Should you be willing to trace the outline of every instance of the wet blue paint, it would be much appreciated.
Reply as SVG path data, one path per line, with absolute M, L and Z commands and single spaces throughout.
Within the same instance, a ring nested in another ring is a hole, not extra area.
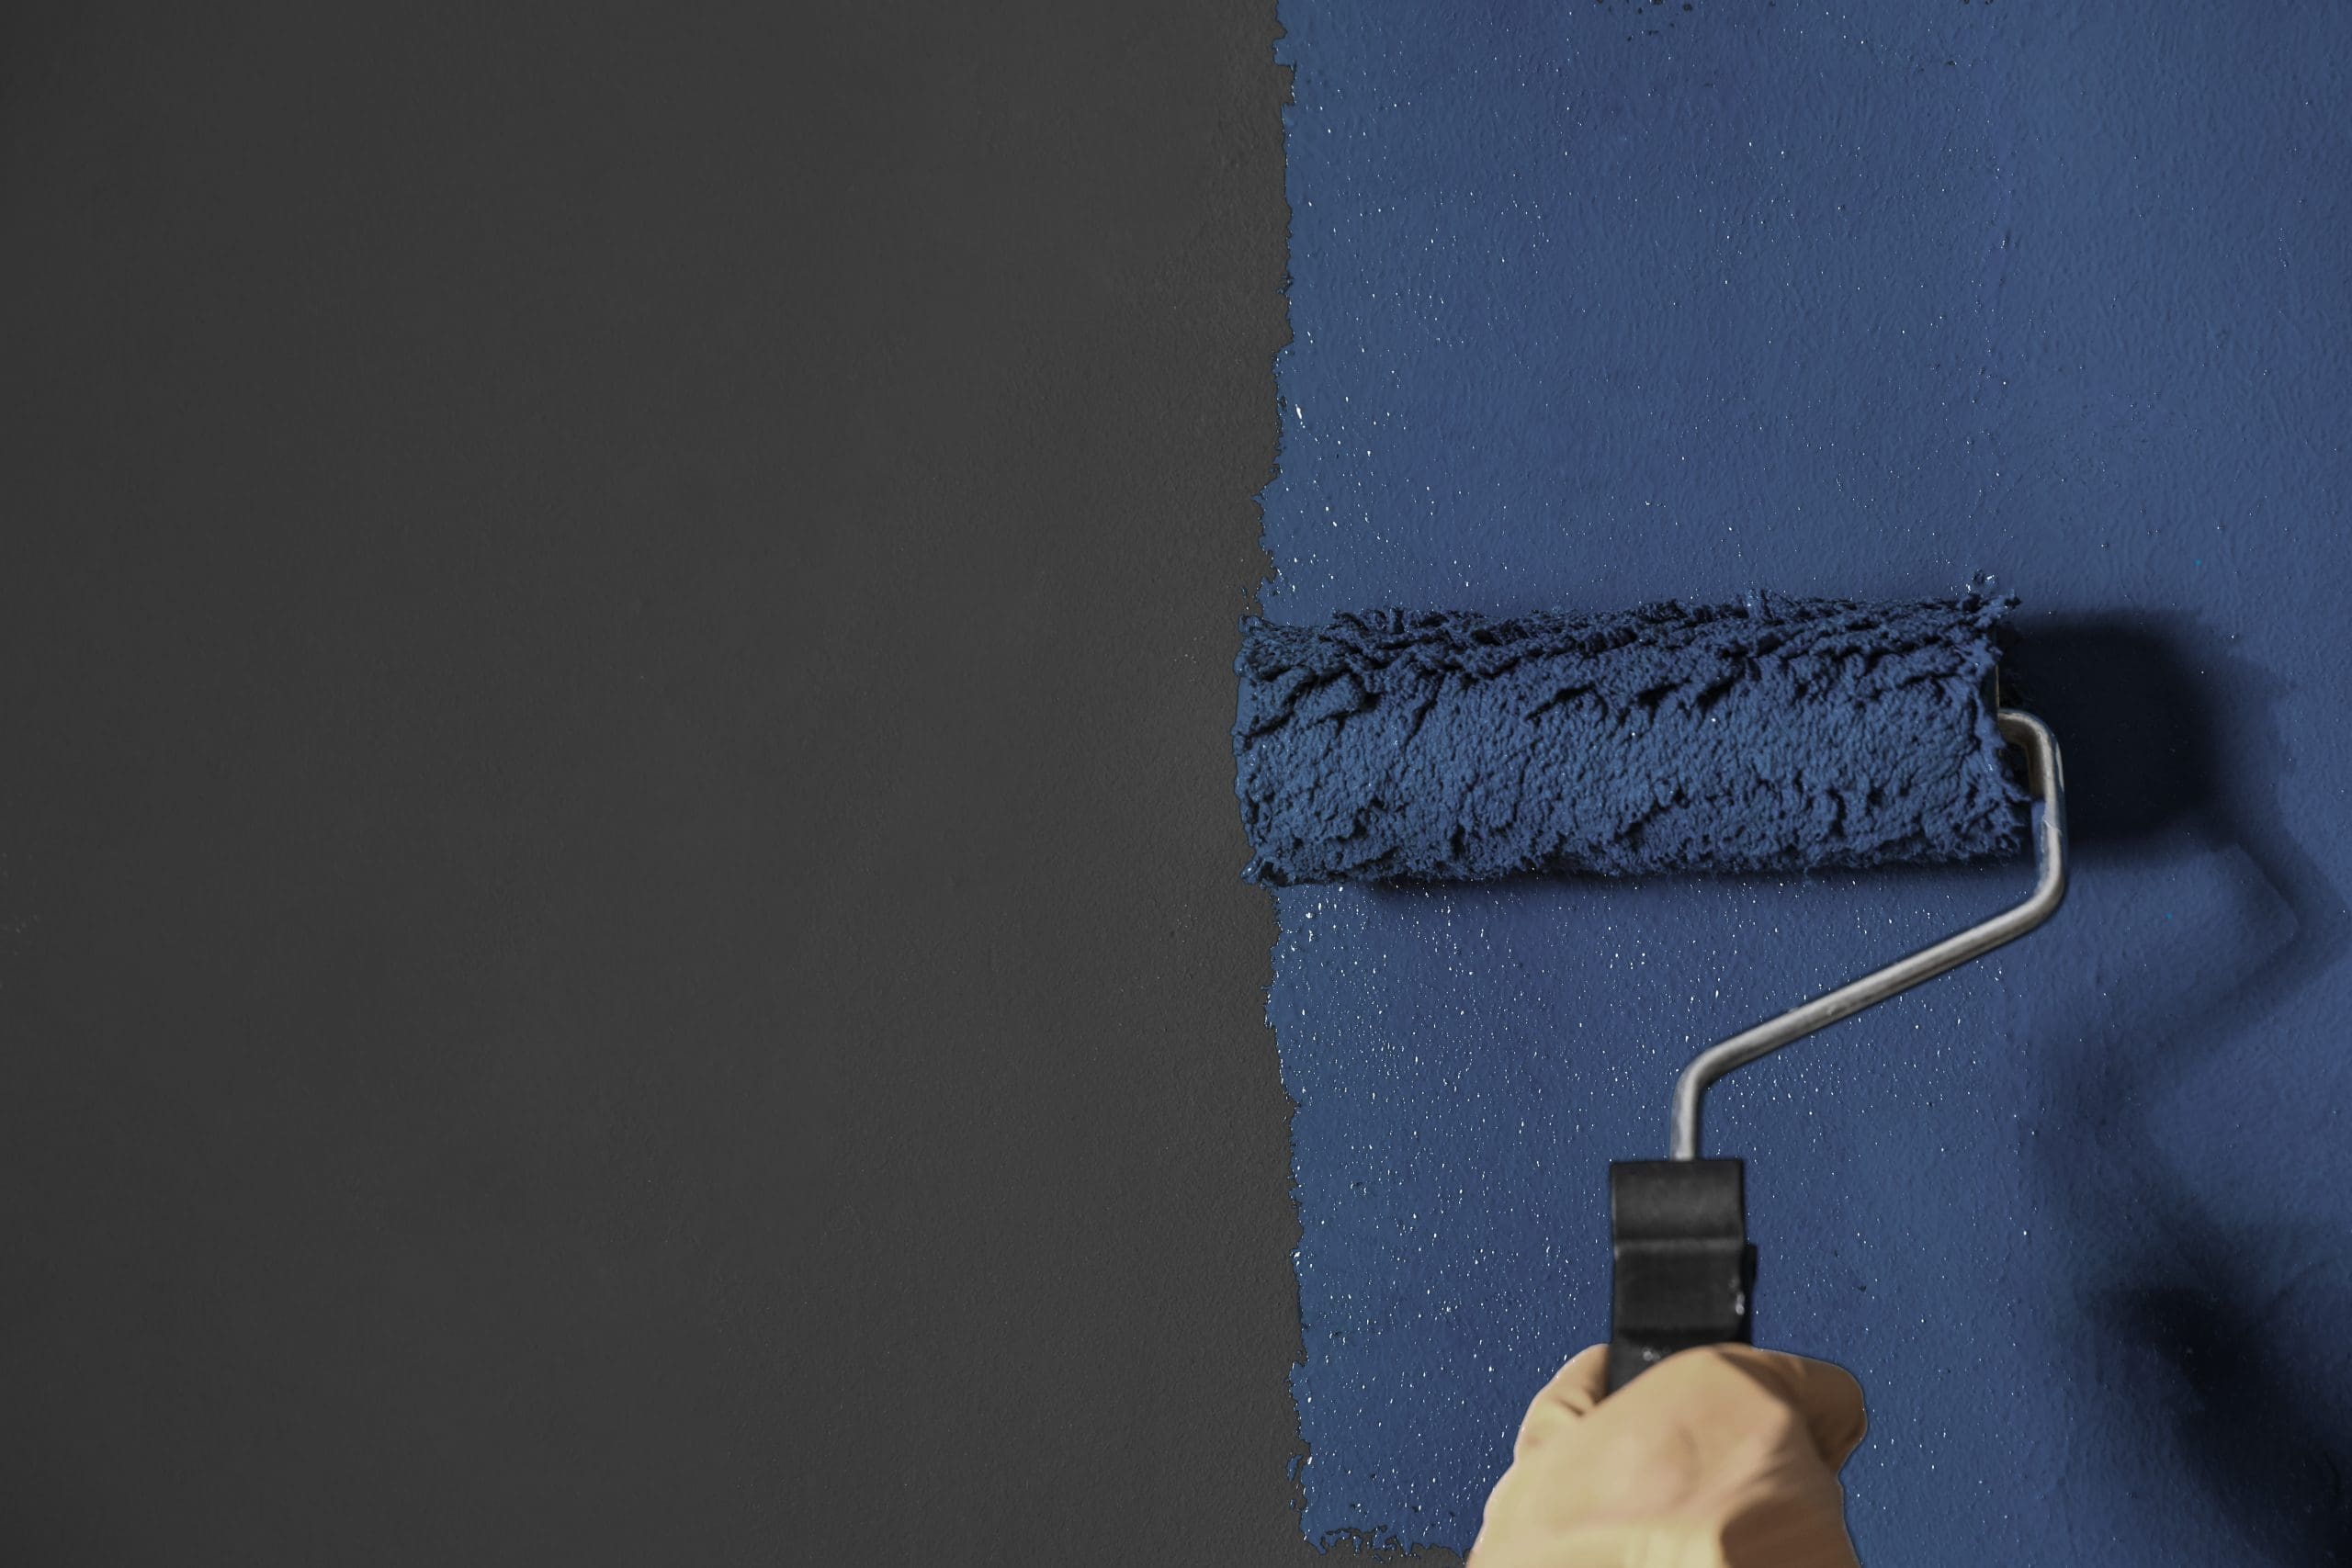
M 2345 1181 L 2350 886 L 2352 493 L 2352 10 L 2337 7 L 1505 4 L 1286 2 L 1294 343 L 1280 360 L 1283 449 L 1267 500 L 1268 614 L 1295 624 L 1380 604 L 1520 614 L 1777 592 L 1887 599 L 1942 596 L 1985 572 L 2023 600 L 2010 675 L 2065 746 L 2079 871 L 2067 909 L 2027 942 L 1734 1077 L 1710 1099 L 1709 1149 L 1747 1158 L 1760 1342 L 1838 1359 L 1869 1391 L 1873 1432 L 1846 1472 L 1854 1538 L 1871 1563 L 2311 1562 L 2352 1556 L 2351 1183 Z M 1668 1084 L 1694 1048 L 2018 896 L 2022 866 L 1771 878 L 1501 884 L 1450 890 L 1283 889 L 1271 1011 L 1295 1111 L 1306 1532 L 1466 1546 L 1526 1399 L 1565 1356 L 1605 1332 L 1605 1163 L 1664 1151 Z
M 1794 871 L 1994 859 L 2025 847 L 2024 804 L 1988 699 L 1998 624 L 2014 602 L 1975 596 L 1893 605 L 1756 594 L 1732 604 L 1502 617 L 1461 612 L 1389 610 L 1344 614 L 1313 627 L 1253 619 L 1244 626 L 1235 738 L 1238 796 L 1255 853 L 1247 876 L 1263 885 L 1482 881 L 1525 874 L 1640 874 Z

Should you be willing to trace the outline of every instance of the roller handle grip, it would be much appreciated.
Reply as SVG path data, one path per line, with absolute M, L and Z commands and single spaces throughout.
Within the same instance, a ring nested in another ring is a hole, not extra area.
M 1611 1167 L 1612 1291 L 1607 1389 L 1612 1393 L 1649 1367 L 1677 1351 L 1712 1343 L 1751 1343 L 1750 1314 L 1757 1253 L 1746 1237 L 1742 1161 L 1704 1159 L 1616 1161 Z

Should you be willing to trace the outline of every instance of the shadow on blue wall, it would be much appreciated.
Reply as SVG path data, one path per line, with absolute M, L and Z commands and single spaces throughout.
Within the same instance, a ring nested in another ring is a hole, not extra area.
M 2304 1343 L 2290 1327 L 2352 1322 L 2352 1300 L 2305 1298 L 2281 1312 L 2281 1297 L 2302 1287 L 2316 1292 L 2342 1238 L 2311 1230 L 2258 1234 L 2218 1222 L 2201 1183 L 2231 1183 L 2235 1173 L 2179 1171 L 2140 1110 L 2213 1057 L 2251 1046 L 2269 1014 L 2337 960 L 2352 934 L 2342 894 L 2279 824 L 2288 818 L 2268 788 L 2292 763 L 2270 714 L 2279 685 L 2188 620 L 2063 619 L 2037 628 L 2006 663 L 2015 699 L 2049 720 L 2064 747 L 2071 833 L 2079 864 L 2148 863 L 2190 843 L 2240 851 L 2292 919 L 2292 933 L 2249 968 L 2148 998 L 2086 1052 L 2065 1092 L 2047 1185 L 2080 1226 L 2127 1226 L 2135 1242 L 2080 1282 L 2085 1323 L 2109 1341 L 2094 1354 L 2112 1420 L 2135 1421 L 2152 1384 L 2164 1390 L 2180 1454 L 2253 1549 L 2282 1565 L 2352 1562 L 2352 1508 L 2344 1480 L 2352 1463 L 2352 1397 L 2312 1380 L 2331 1347 Z M 2311 1261 L 2287 1269 L 2287 1292 L 2256 1282 L 2279 1272 L 2246 1265 L 2294 1251 Z

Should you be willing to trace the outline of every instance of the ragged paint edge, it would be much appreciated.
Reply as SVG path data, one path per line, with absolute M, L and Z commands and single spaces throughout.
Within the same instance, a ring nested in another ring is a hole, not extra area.
M 1430 1568 L 1461 1568 L 1464 1557 L 1440 1543 L 1406 1540 L 1394 1527 L 1370 1532 L 1351 1526 L 1312 1532 L 1306 1526 L 1310 1502 L 1306 1472 L 1312 1452 L 1297 1401 L 1298 1381 L 1307 1369 L 1307 1329 L 1298 1292 L 1297 1256 L 1306 1238 L 1301 1196 L 1295 1122 L 1301 1104 L 1283 1081 L 1286 1134 L 1290 1140 L 1290 1193 L 1294 1225 L 1291 1271 L 1297 1338 L 1286 1387 L 1292 1402 L 1294 1449 L 1288 1470 L 1292 1506 L 1302 1539 L 1320 1555 L 1340 1554 L 1369 1562 L 1426 1564 Z M 1282 21 L 1285 0 L 1275 6 L 1275 31 L 1271 51 L 1283 81 L 1284 264 L 1278 288 L 1283 302 L 1283 336 L 1269 362 L 1276 427 L 1266 482 L 1253 496 L 1260 513 L 1259 545 L 1265 563 L 1255 594 L 1256 613 L 1236 623 L 1235 650 L 1252 620 L 1266 618 L 1282 574 L 1270 536 L 1267 498 L 1279 483 L 1293 438 L 1290 422 L 1283 416 L 1283 370 L 1296 338 L 1291 323 L 1289 257 L 1295 231 L 1295 209 L 1290 198 L 1288 150 L 1295 127 L 1300 62 L 1290 52 L 1291 31 Z M 1284 935 L 1273 888 L 1262 893 L 1276 919 L 1263 985 L 1266 1027 L 1280 1052 L 1280 1031 L 1273 1015 L 1273 973 Z

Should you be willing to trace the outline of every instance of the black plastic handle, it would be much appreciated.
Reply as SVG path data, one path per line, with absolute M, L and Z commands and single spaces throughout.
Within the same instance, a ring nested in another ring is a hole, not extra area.
M 1757 1254 L 1746 1238 L 1743 1163 L 1736 1158 L 1623 1161 L 1611 1164 L 1612 1299 L 1607 1389 L 1612 1393 L 1645 1370 L 1676 1351 L 1711 1343 L 1750 1343 L 1750 1310 Z

